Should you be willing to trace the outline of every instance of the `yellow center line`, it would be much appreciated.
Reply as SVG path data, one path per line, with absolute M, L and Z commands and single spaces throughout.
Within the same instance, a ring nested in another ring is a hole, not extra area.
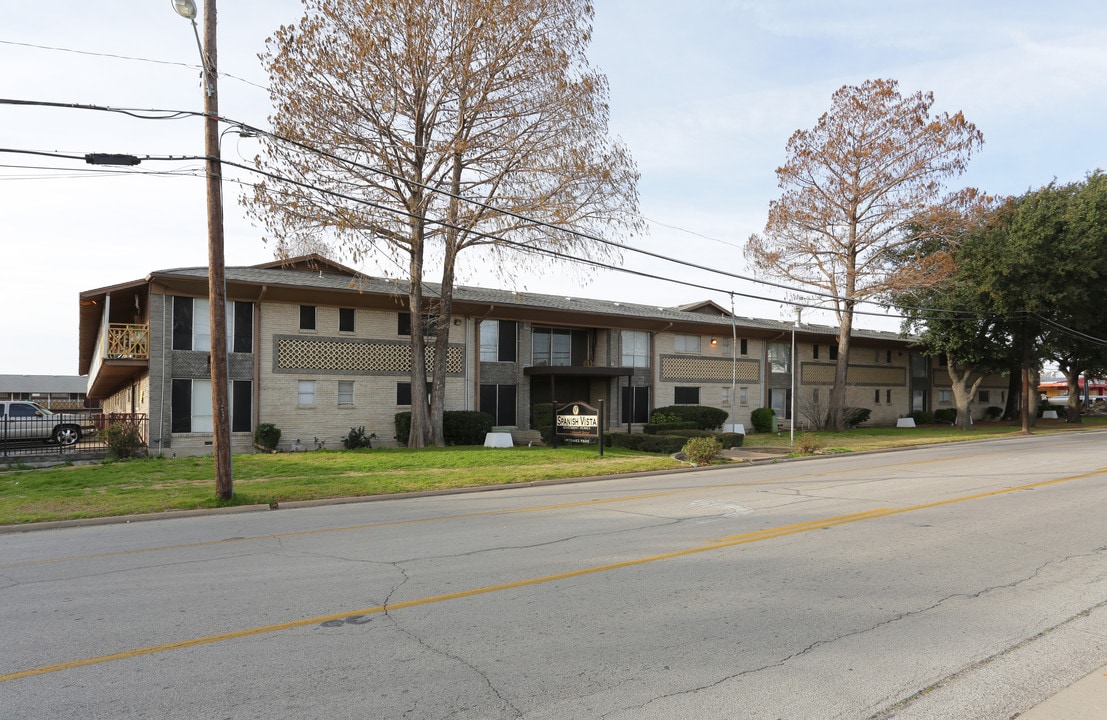
M 882 508 L 851 514 L 825 518 L 722 538 L 700 546 L 561 573 L 371 607 L 251 628 L 50 665 L 0 675 L 0 683 L 18 679 L 103 663 L 176 650 L 319 624 L 330 621 L 394 611 L 564 580 L 707 552 L 810 531 L 996 496 L 1098 476 L 1107 472 L 1107 467 L 1092 472 L 970 495 L 962 496 L 901 508 Z

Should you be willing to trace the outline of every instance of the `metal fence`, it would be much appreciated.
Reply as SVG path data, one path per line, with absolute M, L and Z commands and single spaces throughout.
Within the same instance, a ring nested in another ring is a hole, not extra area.
M 148 440 L 148 419 L 145 414 L 125 413 L 87 415 L 66 415 L 62 417 L 22 417 L 0 418 L 0 458 L 75 458 L 79 456 L 106 456 L 109 450 L 108 439 L 114 436 L 145 450 Z

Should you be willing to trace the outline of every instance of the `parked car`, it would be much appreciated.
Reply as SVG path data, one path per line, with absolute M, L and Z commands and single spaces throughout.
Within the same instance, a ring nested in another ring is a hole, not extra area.
M 38 440 L 57 443 L 61 445 L 72 445 L 78 442 L 82 435 L 82 428 L 86 421 L 85 416 L 69 413 L 54 413 L 37 403 L 26 401 L 0 401 L 0 441 L 19 441 Z

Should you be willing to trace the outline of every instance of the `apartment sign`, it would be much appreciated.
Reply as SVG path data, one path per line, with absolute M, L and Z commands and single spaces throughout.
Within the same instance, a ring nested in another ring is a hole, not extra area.
M 600 438 L 600 410 L 582 402 L 568 404 L 558 409 L 555 414 L 556 432 L 560 439 L 568 443 L 589 443 Z

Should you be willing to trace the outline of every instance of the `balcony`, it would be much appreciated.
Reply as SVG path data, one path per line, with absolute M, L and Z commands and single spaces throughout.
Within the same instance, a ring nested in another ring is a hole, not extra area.
M 121 324 L 113 323 L 108 325 L 107 334 L 107 348 L 104 357 L 108 359 L 128 359 L 149 360 L 149 324 Z
M 103 399 L 107 398 L 148 370 L 150 351 L 150 332 L 148 324 L 107 323 L 103 330 L 97 343 L 96 353 L 90 370 L 88 396 L 94 399 Z

